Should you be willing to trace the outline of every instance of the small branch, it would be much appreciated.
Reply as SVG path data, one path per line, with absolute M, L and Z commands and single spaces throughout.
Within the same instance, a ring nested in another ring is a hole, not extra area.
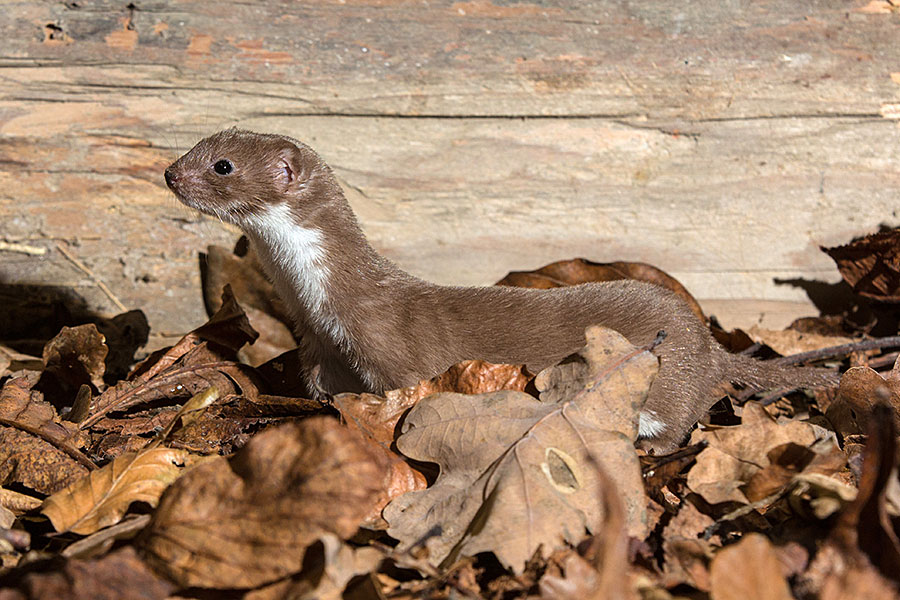
M 68 250 L 60 244 L 57 244 L 56 247 L 62 255 L 75 265 L 79 269 L 91 278 L 94 282 L 123 313 L 129 311 L 101 279 L 79 260 Z
M 792 355 L 772 360 L 773 363 L 783 365 L 790 365 L 840 356 L 845 356 L 853 352 L 880 349 L 887 347 L 900 347 L 900 336 L 889 336 L 885 337 L 828 347 Z
M 24 244 L 7 242 L 5 241 L 0 241 L 0 251 L 7 251 L 16 252 L 36 256 L 41 256 L 46 254 L 46 248 Z

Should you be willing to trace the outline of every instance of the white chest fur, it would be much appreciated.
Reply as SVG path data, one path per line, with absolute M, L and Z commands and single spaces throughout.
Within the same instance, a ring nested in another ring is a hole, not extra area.
M 325 250 L 322 243 L 323 233 L 315 228 L 305 227 L 295 222 L 288 206 L 284 204 L 268 205 L 265 209 L 247 217 L 242 226 L 255 244 L 266 271 L 272 279 L 276 289 L 295 319 L 320 336 L 327 336 L 337 347 L 345 347 L 349 342 L 349 337 L 343 325 L 331 308 L 327 285 L 330 274 Z

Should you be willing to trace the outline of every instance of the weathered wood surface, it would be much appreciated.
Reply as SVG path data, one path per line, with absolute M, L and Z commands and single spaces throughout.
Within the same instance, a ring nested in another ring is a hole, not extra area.
M 162 183 L 162 168 L 203 135 L 232 125 L 293 135 L 313 145 L 336 170 L 374 245 L 414 273 L 442 282 L 489 283 L 506 273 L 569 257 L 650 261 L 678 278 L 701 299 L 745 299 L 803 303 L 806 294 L 776 278 L 838 279 L 818 244 L 839 244 L 885 223 L 896 226 L 900 181 L 900 10 L 886 1 L 766 2 L 474 1 L 429 3 L 389 0 L 294 2 L 18 2 L 0 0 L 0 241 L 48 249 L 43 256 L 0 249 L 0 300 L 34 288 L 84 301 L 95 312 L 117 312 L 95 282 L 56 249 L 61 244 L 128 306 L 144 308 L 156 333 L 177 334 L 202 321 L 196 254 L 210 243 L 230 244 L 236 234 L 177 205 Z M 6 313 L 0 339 L 21 324 Z

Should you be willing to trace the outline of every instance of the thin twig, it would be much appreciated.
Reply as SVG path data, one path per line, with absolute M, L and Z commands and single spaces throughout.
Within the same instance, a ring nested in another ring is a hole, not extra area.
M 103 281 L 85 265 L 68 250 L 60 244 L 56 244 L 56 248 L 61 252 L 61 254 L 92 279 L 95 283 L 121 311 L 125 312 L 129 311 Z
M 878 338 L 823 348 L 807 352 L 800 353 L 775 359 L 771 362 L 782 365 L 791 365 L 810 361 L 847 355 L 853 352 L 872 350 L 888 347 L 900 346 L 900 336 L 889 336 Z
M 18 243 L 13 243 L 4 241 L 0 241 L 0 251 L 6 251 L 17 252 L 30 255 L 41 256 L 46 254 L 46 249 L 47 248 Z

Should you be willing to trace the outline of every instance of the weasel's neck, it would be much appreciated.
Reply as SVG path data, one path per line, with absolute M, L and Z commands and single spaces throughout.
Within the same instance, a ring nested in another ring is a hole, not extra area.
M 299 328 L 331 342 L 337 347 L 348 351 L 351 345 L 353 322 L 367 317 L 358 313 L 364 309 L 352 299 L 379 298 L 379 294 L 367 293 L 399 270 L 377 254 L 367 243 L 348 206 L 324 206 L 301 222 L 287 204 L 270 205 L 265 212 L 253 215 L 245 224 L 244 230 L 253 240 L 265 268 Z

